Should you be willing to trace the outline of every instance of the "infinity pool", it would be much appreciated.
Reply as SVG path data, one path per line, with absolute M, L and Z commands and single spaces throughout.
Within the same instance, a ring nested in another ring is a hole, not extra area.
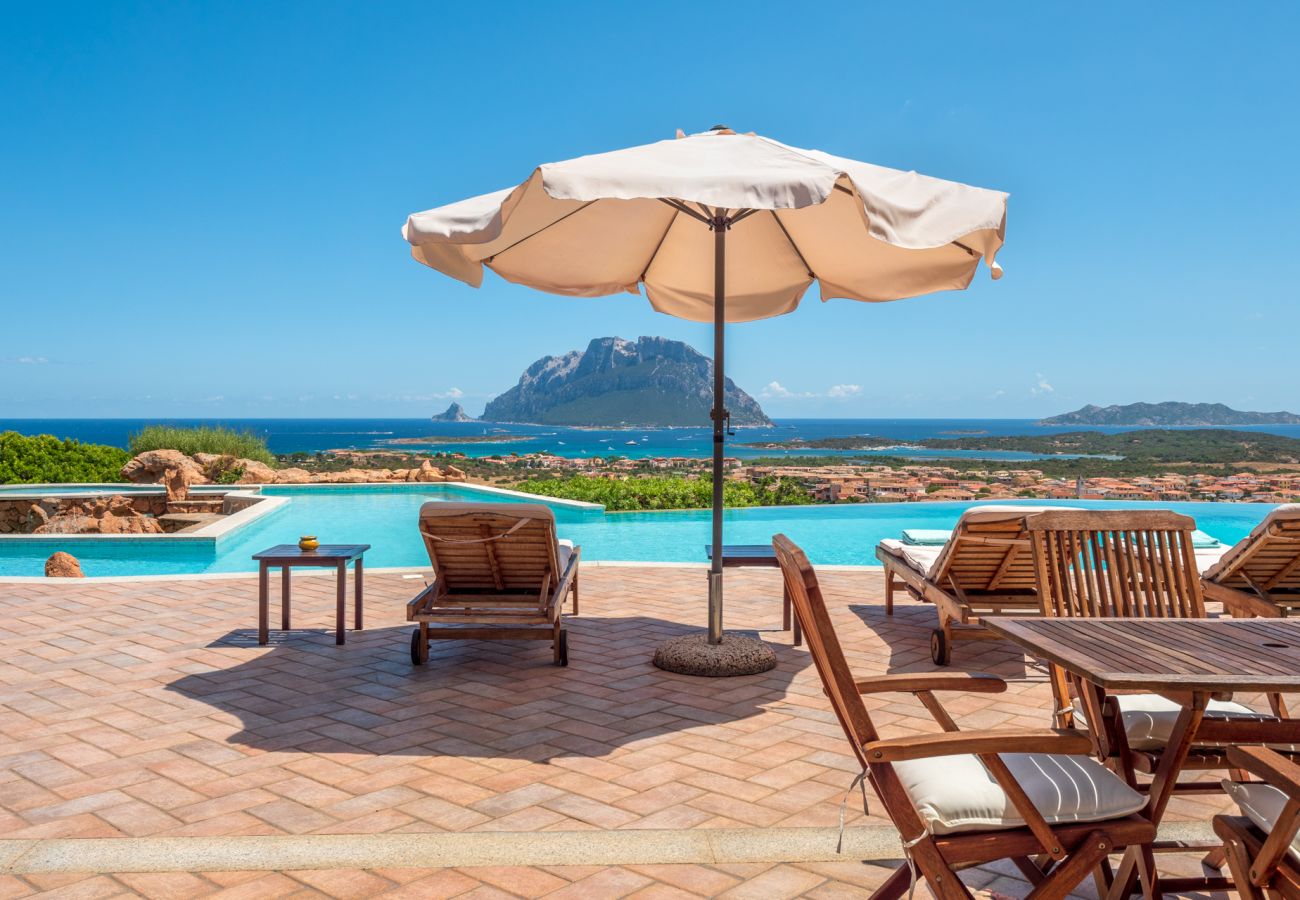
M 380 486 L 268 487 L 262 492 L 291 500 L 269 514 L 215 541 L 61 539 L 0 541 L 0 576 L 42 575 L 44 560 L 56 550 L 68 550 L 80 559 L 87 576 L 245 572 L 256 571 L 251 555 L 274 544 L 295 542 L 301 534 L 316 534 L 324 543 L 368 543 L 367 567 L 420 566 L 428 563 L 416 526 L 418 508 L 427 500 L 509 501 L 515 498 L 459 486 L 400 484 Z M 748 508 L 726 512 L 727 543 L 765 543 L 781 531 L 805 547 L 814 564 L 875 565 L 874 548 L 880 539 L 898 537 L 904 528 L 950 528 L 969 503 L 917 503 Z M 709 511 L 613 513 L 553 504 L 560 535 L 582 545 L 585 560 L 701 562 L 709 534 Z M 1236 542 L 1264 517 L 1271 507 L 1260 504 L 1165 503 L 1056 501 L 1054 505 L 1100 508 L 1169 508 L 1194 517 L 1199 528 L 1226 543 Z

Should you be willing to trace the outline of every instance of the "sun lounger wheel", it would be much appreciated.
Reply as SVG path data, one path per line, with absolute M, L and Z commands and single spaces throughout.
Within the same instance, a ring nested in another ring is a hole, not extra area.
M 949 665 L 951 658 L 951 645 L 949 639 L 942 629 L 934 629 L 931 636 L 930 645 L 932 660 L 936 665 L 945 666 Z
M 411 646 L 410 649 L 412 664 L 417 666 L 422 665 L 427 661 L 427 646 L 421 639 L 421 629 L 417 627 L 412 630 Z
M 555 664 L 559 666 L 564 667 L 568 665 L 568 653 L 567 630 L 560 630 L 558 642 L 556 649 L 556 657 Z

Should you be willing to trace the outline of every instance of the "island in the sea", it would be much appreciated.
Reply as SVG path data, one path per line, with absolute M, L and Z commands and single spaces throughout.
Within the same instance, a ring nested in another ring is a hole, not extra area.
M 1151 427 L 1235 427 L 1255 425 L 1300 424 L 1300 415 L 1284 411 L 1274 412 L 1239 411 L 1219 403 L 1194 403 L 1176 402 L 1140 403 L 1099 407 L 1091 404 L 1074 411 L 1041 420 L 1038 424 L 1046 426 L 1116 426 Z
M 461 405 L 456 402 L 452 402 L 446 411 L 432 416 L 430 420 L 438 422 L 471 422 L 476 420 L 466 414 Z
M 573 426 L 646 427 L 705 426 L 711 422 L 713 361 L 686 344 L 660 337 L 642 337 L 636 341 L 609 337 L 593 339 L 584 351 L 574 350 L 559 356 L 542 357 L 527 368 L 516 385 L 487 403 L 482 421 Z M 769 426 L 773 424 L 755 400 L 728 378 L 726 382 L 725 401 L 735 426 Z

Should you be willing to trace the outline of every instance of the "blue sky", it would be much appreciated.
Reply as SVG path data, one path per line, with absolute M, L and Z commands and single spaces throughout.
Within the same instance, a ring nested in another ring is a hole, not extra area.
M 994 284 L 982 268 L 971 290 L 879 305 L 808 299 L 794 315 L 730 328 L 728 371 L 776 416 L 1038 417 L 1092 402 L 1220 401 L 1248 409 L 1300 408 L 1294 362 L 1300 308 L 1290 266 L 1300 245 L 1296 36 L 1300 15 L 1293 4 L 1008 4 L 977 10 L 966 4 L 682 4 L 126 3 L 8 5 L 0 49 L 0 416 L 425 416 L 457 397 L 474 413 L 536 357 L 580 347 L 597 335 L 667 335 L 709 350 L 709 328 L 656 314 L 640 298 L 560 299 L 489 278 L 477 292 L 413 262 L 398 231 L 407 213 L 521 182 L 537 164 L 727 124 L 803 146 L 1011 192 L 1004 279 Z

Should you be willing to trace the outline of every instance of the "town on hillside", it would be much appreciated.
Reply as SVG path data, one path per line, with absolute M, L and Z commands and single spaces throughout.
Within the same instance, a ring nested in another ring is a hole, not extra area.
M 724 460 L 730 480 L 755 483 L 777 479 L 798 479 L 815 503 L 953 501 L 1012 499 L 1055 499 L 1242 502 L 1277 503 L 1300 501 L 1300 470 L 1222 475 L 1173 473 L 1125 477 L 1053 477 L 1033 468 L 959 469 L 935 464 L 888 465 L 847 463 L 840 465 L 748 464 L 734 456 Z M 517 472 L 531 477 L 538 472 L 619 479 L 655 472 L 693 478 L 707 475 L 705 460 L 685 457 L 660 457 L 636 459 L 590 457 L 576 458 L 540 454 L 474 459 L 478 476 L 499 469 L 502 476 L 490 480 L 508 483 Z

